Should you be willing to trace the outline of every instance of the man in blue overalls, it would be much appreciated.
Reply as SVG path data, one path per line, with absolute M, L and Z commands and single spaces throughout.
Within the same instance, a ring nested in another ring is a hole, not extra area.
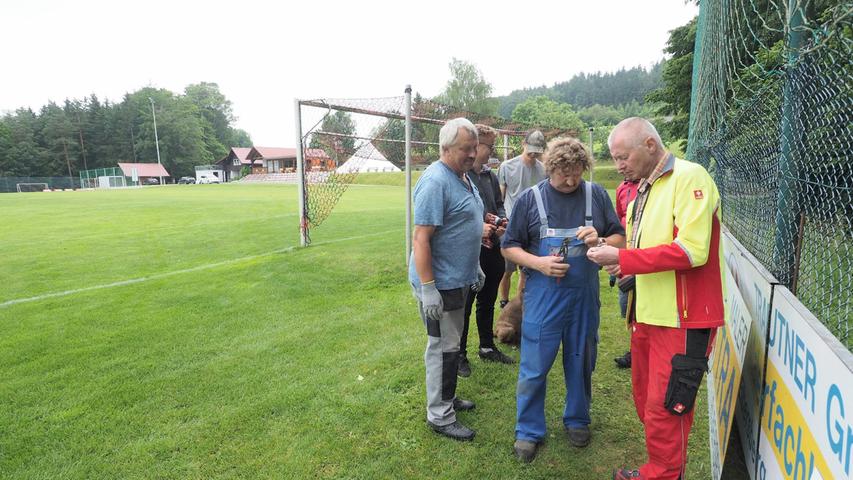
M 518 200 L 502 243 L 502 252 L 507 259 L 522 266 L 528 278 L 524 292 L 524 311 L 522 323 L 521 357 L 517 390 L 517 416 L 515 452 L 520 460 L 530 462 L 547 433 L 544 412 L 546 379 L 562 342 L 566 390 L 566 401 L 563 419 L 569 442 L 575 447 L 585 447 L 590 441 L 591 376 L 596 360 L 599 319 L 599 267 L 586 258 L 586 248 L 606 243 L 618 247 L 624 245 L 624 232 L 607 192 L 599 185 L 585 182 L 581 175 L 590 168 L 592 160 L 587 148 L 578 139 L 563 137 L 550 141 L 543 157 L 548 178 L 525 191 Z

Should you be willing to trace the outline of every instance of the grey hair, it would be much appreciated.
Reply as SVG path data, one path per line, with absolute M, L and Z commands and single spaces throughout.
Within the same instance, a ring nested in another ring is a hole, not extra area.
M 441 128 L 439 134 L 439 141 L 440 149 L 443 150 L 447 149 L 453 145 L 457 141 L 458 132 L 460 128 L 464 129 L 470 133 L 474 139 L 478 139 L 478 134 L 477 129 L 473 123 L 464 117 L 448 120 Z
M 610 133 L 607 140 L 609 149 L 612 146 L 613 138 L 615 133 L 625 130 L 629 132 L 629 142 L 632 147 L 640 146 L 647 138 L 652 138 L 659 148 L 663 148 L 663 144 L 660 136 L 655 127 L 647 120 L 641 117 L 630 117 L 619 122 Z

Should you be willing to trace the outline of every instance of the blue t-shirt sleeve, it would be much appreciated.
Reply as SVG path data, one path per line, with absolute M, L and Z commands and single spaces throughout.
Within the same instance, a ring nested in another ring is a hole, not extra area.
M 422 179 L 416 186 L 414 193 L 414 225 L 437 226 L 442 226 L 444 219 L 444 199 L 443 188 L 441 184 L 433 179 Z
M 599 199 L 598 204 L 603 206 L 604 218 L 605 222 L 602 230 L 598 235 L 605 237 L 615 234 L 625 235 L 625 231 L 620 222 L 609 195 L 605 189 L 599 185 L 595 184 L 595 193 Z
M 507 230 L 502 239 L 501 248 L 521 247 L 526 250 L 530 245 L 530 237 L 529 233 L 530 221 L 529 217 L 531 209 L 531 201 L 534 201 L 532 193 L 529 189 L 518 198 L 513 209 L 513 214 L 508 223 Z

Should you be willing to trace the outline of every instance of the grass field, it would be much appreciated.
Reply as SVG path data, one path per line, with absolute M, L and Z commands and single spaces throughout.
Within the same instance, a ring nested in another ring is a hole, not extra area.
M 628 338 L 618 314 L 617 295 L 603 283 L 601 340 L 598 367 L 593 377 L 593 442 L 586 450 L 569 447 L 561 431 L 562 371 L 558 361 L 551 373 L 546 408 L 550 437 L 536 462 L 522 466 L 512 456 L 517 366 L 499 366 L 472 359 L 473 376 L 459 381 L 459 395 L 477 401 L 477 410 L 460 414 L 460 420 L 479 431 L 473 443 L 458 443 L 439 437 L 425 427 L 423 353 L 426 337 L 404 277 L 404 190 L 397 186 L 352 186 L 327 221 L 312 232 L 313 246 L 297 249 L 296 191 L 294 186 L 229 184 L 174 186 L 109 191 L 0 194 L 1 244 L 0 280 L 0 478 L 481 478 L 608 478 L 613 466 L 641 464 L 645 459 L 642 430 L 633 410 L 628 372 L 617 370 L 611 358 L 624 353 Z M 691 443 L 688 478 L 709 478 L 707 408 L 701 398 Z M 469 351 L 476 351 L 477 334 L 471 331 Z

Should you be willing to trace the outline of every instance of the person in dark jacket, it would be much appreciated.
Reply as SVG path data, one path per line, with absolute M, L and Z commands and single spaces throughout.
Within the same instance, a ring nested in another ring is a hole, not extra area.
M 484 206 L 483 236 L 479 256 L 480 265 L 485 275 L 484 287 L 475 295 L 469 295 L 464 316 L 464 324 L 460 347 L 459 376 L 467 377 L 471 374 L 470 365 L 467 356 L 467 342 L 471 313 L 476 299 L 476 321 L 479 338 L 479 356 L 482 360 L 508 364 L 516 363 L 514 359 L 501 352 L 496 346 L 494 340 L 494 313 L 499 284 L 504 273 L 505 261 L 500 250 L 500 239 L 506 230 L 506 215 L 497 176 L 486 164 L 494 151 L 497 132 L 491 127 L 485 125 L 477 124 L 479 140 L 473 167 L 468 172 L 468 176 L 477 187 Z

